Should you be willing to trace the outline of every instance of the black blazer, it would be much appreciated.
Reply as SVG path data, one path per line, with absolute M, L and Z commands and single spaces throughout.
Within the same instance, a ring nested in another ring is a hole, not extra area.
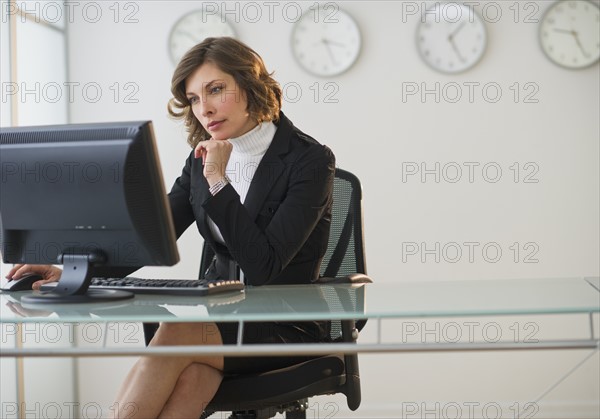
M 181 175 L 175 182 L 169 195 L 170 204 L 177 238 L 195 221 L 199 231 L 216 255 L 206 274 L 207 279 L 232 278 L 234 274 L 231 270 L 232 261 L 238 264 L 245 277 L 246 285 L 309 283 L 318 277 L 320 264 L 327 247 L 330 227 L 335 158 L 331 150 L 299 130 L 281 112 L 274 138 L 261 161 L 253 178 L 244 205 L 233 187 L 228 185 L 213 197 L 209 192 L 207 182 L 203 174 L 202 159 L 196 159 L 193 152 L 189 155 Z M 207 223 L 207 217 L 211 218 L 220 229 L 226 246 L 215 241 Z

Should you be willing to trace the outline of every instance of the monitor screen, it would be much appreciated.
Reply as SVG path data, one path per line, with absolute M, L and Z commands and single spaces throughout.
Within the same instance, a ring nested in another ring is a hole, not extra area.
M 126 297 L 118 293 L 97 293 L 86 289 L 95 272 L 112 267 L 129 267 L 136 268 L 147 265 L 173 265 L 179 261 L 175 235 L 155 142 L 152 123 L 148 121 L 0 128 L 0 238 L 3 261 L 7 263 L 50 264 L 64 264 L 63 275 L 52 295 L 34 296 L 28 300 L 60 302 Z

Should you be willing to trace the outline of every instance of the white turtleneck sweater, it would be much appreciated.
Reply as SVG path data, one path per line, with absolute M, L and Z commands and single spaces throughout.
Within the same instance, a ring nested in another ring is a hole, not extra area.
M 240 197 L 240 201 L 244 203 L 247 194 L 253 177 L 261 160 L 272 141 L 277 128 L 273 122 L 263 122 L 248 132 L 238 137 L 229 140 L 233 147 L 230 157 L 226 167 L 226 174 L 229 178 L 231 184 Z M 208 222 L 209 227 L 214 238 L 219 242 L 224 244 L 224 240 L 216 224 L 209 217 Z

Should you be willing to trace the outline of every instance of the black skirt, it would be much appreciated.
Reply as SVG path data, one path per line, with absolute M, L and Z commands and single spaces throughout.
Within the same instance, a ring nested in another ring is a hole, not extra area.
M 251 322 L 244 323 L 243 344 L 269 344 L 302 343 L 316 343 L 329 341 L 329 322 L 295 322 L 291 323 L 279 322 Z M 273 356 L 248 356 L 224 357 L 224 375 L 248 374 L 260 373 L 286 367 L 312 359 L 318 356 Z M 238 323 L 232 322 L 217 323 L 224 345 L 237 344 Z

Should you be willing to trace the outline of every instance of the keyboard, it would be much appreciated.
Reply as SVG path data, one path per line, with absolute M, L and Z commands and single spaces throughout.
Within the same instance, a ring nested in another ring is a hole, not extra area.
M 117 278 L 110 278 L 94 277 L 91 281 L 89 289 L 108 289 L 128 291 L 137 294 L 152 294 L 173 295 L 200 296 L 213 295 L 228 292 L 241 292 L 244 288 L 244 283 L 234 280 L 221 280 L 217 281 L 197 280 L 159 279 L 146 279 L 133 277 Z M 42 290 L 49 290 L 51 287 L 42 286 Z

